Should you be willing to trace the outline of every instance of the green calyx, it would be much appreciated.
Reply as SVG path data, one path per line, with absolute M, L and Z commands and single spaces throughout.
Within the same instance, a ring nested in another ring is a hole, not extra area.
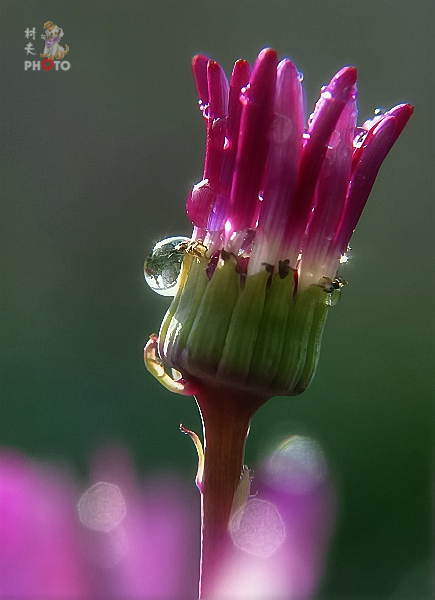
M 273 275 L 268 268 L 253 275 L 242 276 L 238 270 L 236 257 L 224 254 L 225 259 L 220 259 L 213 276 L 209 279 L 206 272 L 207 260 L 203 257 L 185 256 L 182 274 L 184 278 L 163 322 L 159 336 L 160 353 L 164 362 L 179 370 L 187 381 L 190 376 L 271 395 L 296 395 L 305 390 L 314 376 L 320 351 L 321 340 L 328 309 L 335 302 L 340 292 L 321 282 L 295 294 L 294 273 L 281 268 Z

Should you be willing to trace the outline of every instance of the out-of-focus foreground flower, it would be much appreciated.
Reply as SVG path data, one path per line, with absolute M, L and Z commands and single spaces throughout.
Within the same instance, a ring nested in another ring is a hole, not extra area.
M 125 450 L 111 448 L 99 454 L 93 464 L 92 475 L 94 483 L 83 492 L 68 474 L 47 465 L 39 465 L 14 451 L 0 450 L 0 598 L 99 600 L 106 598 L 128 598 L 190 600 L 196 596 L 199 547 L 199 532 L 186 488 L 168 478 L 148 483 L 146 488 L 136 483 Z M 284 442 L 269 458 L 259 472 L 256 496 L 251 498 L 235 516 L 231 526 L 232 550 L 215 592 L 217 598 L 299 598 L 308 598 L 316 586 L 322 571 L 322 559 L 334 511 L 333 494 L 321 452 L 311 440 L 294 436 Z
M 93 463 L 94 484 L 84 491 L 66 472 L 46 464 L 40 465 L 14 451 L 0 450 L 0 599 L 62 599 L 86 600 L 110 598 L 186 599 L 194 597 L 196 592 L 199 529 L 190 509 L 186 488 L 170 478 L 150 481 L 145 489 L 136 482 L 125 452 L 120 450 L 105 452 Z

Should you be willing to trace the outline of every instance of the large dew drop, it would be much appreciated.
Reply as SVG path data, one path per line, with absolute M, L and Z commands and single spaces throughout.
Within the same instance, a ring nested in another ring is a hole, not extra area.
M 184 255 L 183 251 L 176 248 L 181 244 L 189 241 L 189 238 L 182 236 L 177 236 L 164 239 L 158 242 L 154 247 L 149 257 L 145 262 L 144 267 L 144 274 L 145 280 L 152 290 L 161 295 L 166 296 L 175 296 L 177 290 L 178 280 Z

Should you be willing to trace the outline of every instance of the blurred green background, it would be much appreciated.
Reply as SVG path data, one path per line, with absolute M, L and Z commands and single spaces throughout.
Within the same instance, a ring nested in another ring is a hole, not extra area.
M 143 369 L 142 350 L 148 335 L 157 330 L 169 301 L 152 293 L 143 280 L 142 265 L 154 242 L 170 235 L 189 235 L 190 225 L 183 207 L 190 186 L 202 177 L 204 130 L 189 62 L 193 53 L 207 52 L 229 71 L 239 56 L 252 61 L 263 46 L 273 46 L 281 56 L 289 55 L 303 72 L 309 113 L 321 88 L 344 63 L 359 67 L 360 123 L 376 109 L 408 100 L 417 108 L 413 118 L 383 166 L 352 243 L 352 260 L 341 272 L 350 283 L 328 318 L 319 368 L 312 386 L 299 398 L 274 398 L 255 416 L 247 448 L 247 462 L 251 467 L 260 460 L 271 437 L 301 432 L 321 442 L 339 487 L 339 518 L 319 599 L 402 599 L 430 598 L 433 414 L 433 214 L 430 152 L 433 143 L 429 131 L 431 28 L 432 2 L 340 0 L 309 2 L 298 0 L 169 1 L 39 2 L 4 0 L 1 5 L 1 170 L 2 192 L 0 228 L 1 301 L 1 398 L 0 445 L 15 447 L 37 458 L 60 460 L 85 477 L 90 458 L 102 442 L 115 439 L 127 445 L 141 474 L 173 469 L 193 481 L 197 461 L 190 441 L 178 432 L 179 421 L 198 432 L 201 423 L 193 399 L 169 394 Z M 26 58 L 38 60 L 45 43 L 39 38 L 48 19 L 63 28 L 70 71 L 23 71 Z M 24 29 L 36 27 L 36 57 L 26 57 Z

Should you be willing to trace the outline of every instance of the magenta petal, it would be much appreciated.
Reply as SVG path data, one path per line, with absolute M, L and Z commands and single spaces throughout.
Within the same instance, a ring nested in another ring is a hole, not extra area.
M 240 123 L 242 111 L 242 104 L 240 100 L 241 89 L 248 85 L 251 72 L 250 66 L 248 62 L 243 60 L 238 60 L 234 66 L 230 83 L 228 115 L 226 135 L 227 150 L 222 169 L 221 177 L 224 188 L 229 193 L 231 186 L 238 147 Z
M 388 116 L 375 125 L 370 131 L 367 136 L 363 154 L 352 174 L 348 189 L 346 202 L 340 225 L 334 237 L 333 246 L 338 248 L 341 253 L 345 251 L 351 236 L 359 219 L 375 180 L 380 167 L 383 161 L 397 138 L 396 117 Z
M 207 70 L 207 65 L 209 61 L 208 57 L 204 55 L 196 55 L 192 60 L 192 67 L 194 74 L 195 80 L 199 98 L 200 107 L 208 105 L 209 101 L 208 91 Z
M 299 73 L 295 65 L 288 59 L 284 59 L 278 65 L 277 74 L 274 121 L 272 125 L 270 150 L 267 164 L 263 198 L 259 220 L 259 227 L 266 235 L 275 236 L 281 229 L 292 200 L 298 177 L 301 156 L 304 121 L 303 92 Z
M 231 211 L 229 216 L 233 230 L 240 230 L 251 225 L 259 203 L 259 194 L 264 172 L 269 146 L 269 134 L 273 118 L 277 57 L 276 52 L 270 49 L 264 49 L 259 55 L 255 64 L 248 89 L 240 96 L 243 103 L 236 165 L 230 199 Z
M 209 99 L 209 116 L 213 119 L 215 119 L 227 116 L 228 110 L 229 86 L 227 78 L 221 66 L 216 61 L 209 60 L 207 67 L 208 95 Z
M 322 93 L 315 110 L 308 132 L 309 136 L 303 150 L 300 172 L 294 201 L 289 214 L 286 227 L 284 244 L 289 248 L 290 261 L 294 262 L 298 255 L 312 205 L 312 201 L 320 170 L 328 148 L 328 143 L 346 103 L 350 96 L 357 77 L 357 70 L 353 67 L 344 67 L 333 78 L 328 86 Z
M 413 113 L 414 109 L 411 105 L 407 104 L 401 104 L 394 107 L 385 113 L 385 117 L 391 116 L 395 118 L 396 128 L 396 133 L 393 144 L 402 132 L 408 121 Z
M 218 63 L 209 60 L 207 68 L 208 90 L 209 105 L 207 109 L 207 117 L 208 121 L 205 166 L 203 178 L 209 180 L 215 187 L 220 177 L 221 168 L 223 156 L 226 125 L 226 119 L 228 108 L 229 85 L 225 73 Z
M 351 170 L 353 136 L 356 124 L 356 88 L 350 100 L 346 105 L 337 123 L 336 128 L 330 138 L 327 152 L 319 176 L 315 194 L 315 204 L 304 243 L 302 261 L 323 263 L 326 253 L 340 221 L 345 201 Z M 334 275 L 334 273 L 322 273 L 328 276 Z

